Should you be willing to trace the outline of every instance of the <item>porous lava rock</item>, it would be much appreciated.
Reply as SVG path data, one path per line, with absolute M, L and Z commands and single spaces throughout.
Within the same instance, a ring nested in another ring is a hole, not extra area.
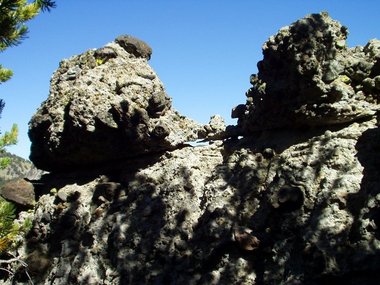
M 145 43 L 131 36 L 123 35 L 104 47 L 88 51 L 82 54 L 62 61 L 52 77 L 49 97 L 41 106 L 31 120 L 29 126 L 29 136 L 32 142 L 30 159 L 38 168 L 50 171 L 65 171 L 83 167 L 87 167 L 122 159 L 161 151 L 174 148 L 189 140 L 197 139 L 200 126 L 193 121 L 182 116 L 172 108 L 170 99 L 165 92 L 163 84 L 147 62 L 151 55 L 151 48 Z
M 380 41 L 371 39 L 365 47 L 348 48 L 346 44 L 348 29 L 329 17 L 327 13 L 309 15 L 281 29 L 263 45 L 263 59 L 258 64 L 258 74 L 252 74 L 250 80 L 253 87 L 246 92 L 247 102 L 235 108 L 232 116 L 239 119 L 239 125 L 247 134 L 260 130 L 287 127 L 297 127 L 326 125 L 346 123 L 365 117 L 374 115 L 379 108 L 380 90 L 378 85 L 380 72 Z
M 347 97 L 347 104 L 369 106 L 363 113 L 340 113 L 326 118 L 300 113 L 305 123 L 314 127 L 297 128 L 301 122 L 296 120 L 293 127 L 288 120 L 296 116 L 297 96 L 308 97 L 302 84 L 323 77 L 328 69 L 321 60 L 325 58 L 315 55 L 316 73 L 301 73 L 293 90 L 296 98 L 283 101 L 283 114 L 272 113 L 267 96 L 279 96 L 283 87 L 296 82 L 294 66 L 286 65 L 277 71 L 266 71 L 269 78 L 262 77 L 275 87 L 270 75 L 279 72 L 279 91 L 264 94 L 257 110 L 261 115 L 277 117 L 278 121 L 260 121 L 254 116 L 255 104 L 240 107 L 233 113 L 243 115 L 239 122 L 245 133 L 241 138 L 232 137 L 224 141 L 215 139 L 224 127 L 221 118 L 215 116 L 204 130 L 208 129 L 215 142 L 196 145 L 188 145 L 161 153 L 133 157 L 114 164 L 107 169 L 102 168 L 89 172 L 51 173 L 39 181 L 39 197 L 34 213 L 33 226 L 17 256 L 28 263 L 29 272 L 4 278 L 4 284 L 29 284 L 28 276 L 37 284 L 49 285 L 86 284 L 120 285 L 125 284 L 238 284 L 244 285 L 291 284 L 374 285 L 379 283 L 380 245 L 380 140 L 379 116 L 375 113 L 377 100 L 377 70 L 375 61 L 377 40 L 373 40 L 364 48 L 359 48 L 357 69 L 349 76 L 351 83 L 338 72 L 338 78 L 321 79 L 326 86 L 338 80 L 349 86 L 361 86 L 364 97 Z M 330 31 L 333 38 L 343 40 L 346 30 L 324 13 L 305 17 L 293 25 L 312 32 L 294 33 L 288 59 L 293 59 L 293 51 L 307 42 L 328 43 L 330 38 L 320 41 L 319 33 L 313 33 L 316 24 L 326 24 L 321 32 Z M 344 98 L 328 103 L 318 96 L 316 84 L 309 95 L 318 109 L 325 105 L 336 108 Z M 19 263 L 6 264 L 8 272 L 15 272 Z M 370 69 L 358 76 L 372 55 Z M 298 54 L 312 56 L 308 49 L 301 49 Z M 343 42 L 336 42 L 335 46 L 345 49 Z M 259 132 L 253 127 L 252 122 L 258 123 Z M 294 30 L 288 27 L 281 31 Z
M 139 284 L 341 284 L 359 285 L 377 284 L 380 258 L 380 199 L 379 130 L 376 126 L 376 119 L 342 127 L 314 130 L 278 130 L 268 132 L 252 140 L 246 139 L 225 144 L 221 142 L 195 147 L 186 147 L 167 152 L 159 157 L 145 157 L 119 164 L 107 173 L 89 178 L 52 174 L 45 182 L 35 212 L 33 226 L 21 255 L 28 261 L 31 253 L 47 257 L 49 266 L 31 274 L 35 284 L 76 284 L 102 284 L 106 285 Z

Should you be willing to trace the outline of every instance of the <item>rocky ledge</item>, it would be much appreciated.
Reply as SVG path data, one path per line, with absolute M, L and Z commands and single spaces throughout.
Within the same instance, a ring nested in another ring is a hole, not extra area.
M 209 126 L 200 126 L 174 111 L 160 81 L 147 64 L 151 50 L 126 36 L 98 50 L 93 50 L 63 62 L 53 77 L 50 96 L 31 121 L 32 159 L 39 167 L 52 171 L 35 183 L 37 202 L 33 216 L 33 227 L 17 254 L 28 264 L 27 271 L 36 284 L 312 284 L 377 284 L 380 259 L 380 135 L 378 111 L 380 64 L 380 41 L 372 40 L 364 47 L 348 48 L 345 43 L 348 30 L 324 13 L 310 15 L 282 29 L 265 43 L 263 48 L 264 58 L 259 64 L 259 73 L 251 77 L 252 88 L 247 92 L 247 102 L 233 109 L 233 116 L 239 118 L 238 125 L 225 128 L 219 117 L 214 117 Z M 10 264 L 8 269 L 18 273 L 13 278 L 17 284 L 28 284 L 24 266 L 18 272 L 16 264 Z M 212 142 L 198 146 L 183 144 L 186 140 L 208 136 L 214 138 Z M 11 284 L 10 277 L 4 276 L 4 284 Z M 96 164 L 100 167 L 77 168 Z M 128 44 L 119 44 L 120 40 L 127 40 Z

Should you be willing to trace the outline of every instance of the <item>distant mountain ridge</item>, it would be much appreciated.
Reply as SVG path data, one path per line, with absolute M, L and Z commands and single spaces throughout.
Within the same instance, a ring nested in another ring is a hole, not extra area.
M 0 185 L 2 185 L 7 181 L 17 178 L 22 178 L 27 177 L 31 179 L 36 176 L 40 172 L 30 161 L 8 152 L 3 152 L 5 153 L 0 153 L 0 158 L 5 157 L 9 157 L 11 160 L 10 164 L 4 169 L 0 169 Z

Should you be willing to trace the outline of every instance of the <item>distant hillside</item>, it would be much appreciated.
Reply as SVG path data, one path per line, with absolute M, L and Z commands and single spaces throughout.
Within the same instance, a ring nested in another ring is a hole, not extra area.
M 33 177 L 37 176 L 40 171 L 28 160 L 22 158 L 13 154 L 7 153 L 9 152 L 3 152 L 5 153 L 0 153 L 0 157 L 7 157 L 11 158 L 11 161 L 9 165 L 4 169 L 0 169 L 0 185 L 1 185 L 5 182 L 12 179 L 22 177 L 27 177 L 31 179 L 33 179 Z

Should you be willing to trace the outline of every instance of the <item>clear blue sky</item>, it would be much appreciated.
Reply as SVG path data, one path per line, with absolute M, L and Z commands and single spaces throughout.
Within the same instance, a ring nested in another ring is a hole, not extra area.
M 18 145 L 7 150 L 25 158 L 29 156 L 30 143 L 27 134 L 28 122 L 33 114 L 48 95 L 50 77 L 57 67 L 60 60 L 83 52 L 89 49 L 101 47 L 121 34 L 133 35 L 149 43 L 153 50 L 153 55 L 150 63 L 164 83 L 167 92 L 173 99 L 173 106 L 183 114 L 203 123 L 207 123 L 212 114 L 221 114 L 228 124 L 236 124 L 230 117 L 230 112 L 233 106 L 245 102 L 245 91 L 250 87 L 249 76 L 257 71 L 256 64 L 262 57 L 261 45 L 281 28 L 308 14 L 327 10 L 332 17 L 348 27 L 350 32 L 348 42 L 349 46 L 364 45 L 372 38 L 380 38 L 380 0 L 288 0 L 245 1 L 201 0 L 107 0 L 56 0 L 57 8 L 48 13 L 41 14 L 28 24 L 30 30 L 29 37 L 21 45 L 11 48 L 0 54 L 0 64 L 14 71 L 14 78 L 0 86 L 0 96 L 4 99 L 6 104 L 0 120 L 0 130 L 3 132 L 10 129 L 13 123 L 17 123 L 20 131 Z

